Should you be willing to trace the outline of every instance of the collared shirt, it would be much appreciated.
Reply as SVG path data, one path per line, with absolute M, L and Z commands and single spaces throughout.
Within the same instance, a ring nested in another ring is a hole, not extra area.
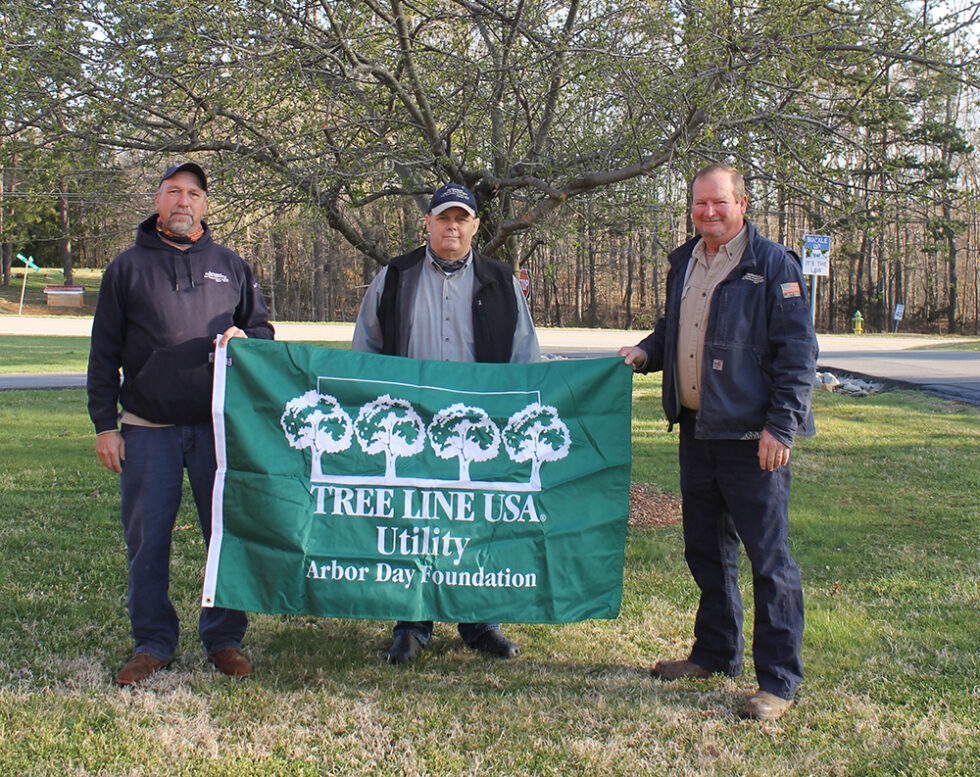
M 430 249 L 427 249 L 423 267 L 420 274 L 412 311 L 407 356 L 418 359 L 471 362 L 475 361 L 475 346 L 472 322 L 472 298 L 475 279 L 471 250 L 467 255 L 461 268 L 449 274 L 436 264 Z
M 717 285 L 727 277 L 740 261 L 747 244 L 747 229 L 743 226 L 740 232 L 727 243 L 722 245 L 716 255 L 709 257 L 703 239 L 696 244 L 689 263 L 682 293 L 679 319 L 676 380 L 681 406 L 697 411 L 700 403 L 701 377 L 704 343 L 704 332 L 707 325 L 711 301 Z
M 459 270 L 447 274 L 431 257 L 431 249 L 427 249 L 413 300 L 406 356 L 411 358 L 466 362 L 476 362 L 475 339 L 472 321 L 473 296 L 476 282 L 471 250 Z M 372 281 L 361 307 L 352 345 L 354 350 L 381 353 L 383 339 L 380 324 L 377 319 L 377 309 L 384 286 L 387 267 Z M 518 302 L 516 327 L 512 344 L 511 363 L 527 363 L 540 361 L 539 346 L 530 314 L 518 281 L 515 277 L 512 285 Z

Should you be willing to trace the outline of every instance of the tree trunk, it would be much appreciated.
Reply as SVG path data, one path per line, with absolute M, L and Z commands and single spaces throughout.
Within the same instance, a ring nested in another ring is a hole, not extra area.
M 313 317 L 315 321 L 324 321 L 325 299 L 327 292 L 324 279 L 326 264 L 323 254 L 323 245 L 322 232 L 315 226 L 315 233 L 313 237 L 313 304 Z
M 647 294 L 646 265 L 649 260 L 650 248 L 650 236 L 648 230 L 642 230 L 638 248 L 637 266 L 639 285 L 639 306 L 642 311 L 647 308 Z
M 579 228 L 580 240 L 575 252 L 576 260 L 574 289 L 575 315 L 576 324 L 580 327 L 583 323 L 583 278 L 584 256 L 587 249 L 586 246 L 588 239 L 586 219 L 583 215 Z
M 777 183 L 777 206 L 778 242 L 783 245 L 786 245 L 787 220 L 786 213 L 786 196 L 783 186 Z
M 952 225 L 953 214 L 948 199 L 944 199 L 942 204 L 944 225 L 943 230 L 946 238 L 948 255 L 947 260 L 948 275 L 947 288 L 947 309 L 948 333 L 952 334 L 958 332 L 960 328 L 958 318 L 958 288 L 956 235 Z
M 862 231 L 862 236 L 860 250 L 857 259 L 857 264 L 855 272 L 855 288 L 854 299 L 856 310 L 860 310 L 864 305 L 864 291 L 863 282 L 865 267 L 868 255 L 870 251 L 870 242 L 868 236 L 868 229 L 865 227 Z
M 59 224 L 61 235 L 60 242 L 64 280 L 66 285 L 71 285 L 73 281 L 73 267 L 70 228 L 70 215 L 67 194 L 67 181 L 64 177 L 59 182 Z
M 588 256 L 589 264 L 588 268 L 589 278 L 589 295 L 588 318 L 589 326 L 596 327 L 598 314 L 597 305 L 596 254 L 597 254 L 596 243 L 596 226 L 590 217 L 590 222 L 588 232 L 590 238 L 588 245 Z
M 633 288 L 634 262 L 634 249 L 633 236 L 631 232 L 624 250 L 626 254 L 626 261 L 627 277 L 625 297 L 625 329 L 631 329 L 633 320 L 632 304 Z
M 3 230 L 4 202 L 5 184 L 6 172 L 0 160 L 0 263 L 2 263 L 2 286 L 6 287 L 10 285 L 11 279 L 12 245 L 9 241 L 5 240 L 5 235 Z
M 286 258 L 286 253 L 283 235 L 279 230 L 274 230 L 271 234 L 273 249 L 273 294 L 271 315 L 273 319 L 278 319 L 287 315 L 285 270 Z

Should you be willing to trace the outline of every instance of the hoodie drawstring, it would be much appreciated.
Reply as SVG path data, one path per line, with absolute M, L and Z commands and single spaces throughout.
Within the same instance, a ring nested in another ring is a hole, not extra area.
M 179 273 L 177 261 L 177 255 L 181 255 L 184 260 L 184 265 L 190 281 L 190 288 L 193 289 L 197 287 L 193 276 L 193 268 L 187 252 L 181 251 L 171 251 L 172 266 L 174 279 L 174 292 L 180 292 L 179 277 Z

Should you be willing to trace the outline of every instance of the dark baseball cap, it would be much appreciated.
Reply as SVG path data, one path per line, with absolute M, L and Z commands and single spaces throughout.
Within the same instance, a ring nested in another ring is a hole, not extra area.
M 438 188 L 430 200 L 428 214 L 436 215 L 451 207 L 459 207 L 464 209 L 473 217 L 477 217 L 477 204 L 474 194 L 466 187 L 461 184 L 450 183 Z
M 190 172 L 198 178 L 202 189 L 206 192 L 208 187 L 206 174 L 201 166 L 191 162 L 185 162 L 173 165 L 167 168 L 160 181 L 160 186 L 165 181 L 180 172 L 185 171 Z

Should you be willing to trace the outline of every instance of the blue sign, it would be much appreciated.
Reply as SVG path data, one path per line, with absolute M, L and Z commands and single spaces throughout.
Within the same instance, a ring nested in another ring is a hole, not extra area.
M 803 236 L 803 274 L 810 275 L 828 276 L 830 263 L 830 236 L 808 234 Z

